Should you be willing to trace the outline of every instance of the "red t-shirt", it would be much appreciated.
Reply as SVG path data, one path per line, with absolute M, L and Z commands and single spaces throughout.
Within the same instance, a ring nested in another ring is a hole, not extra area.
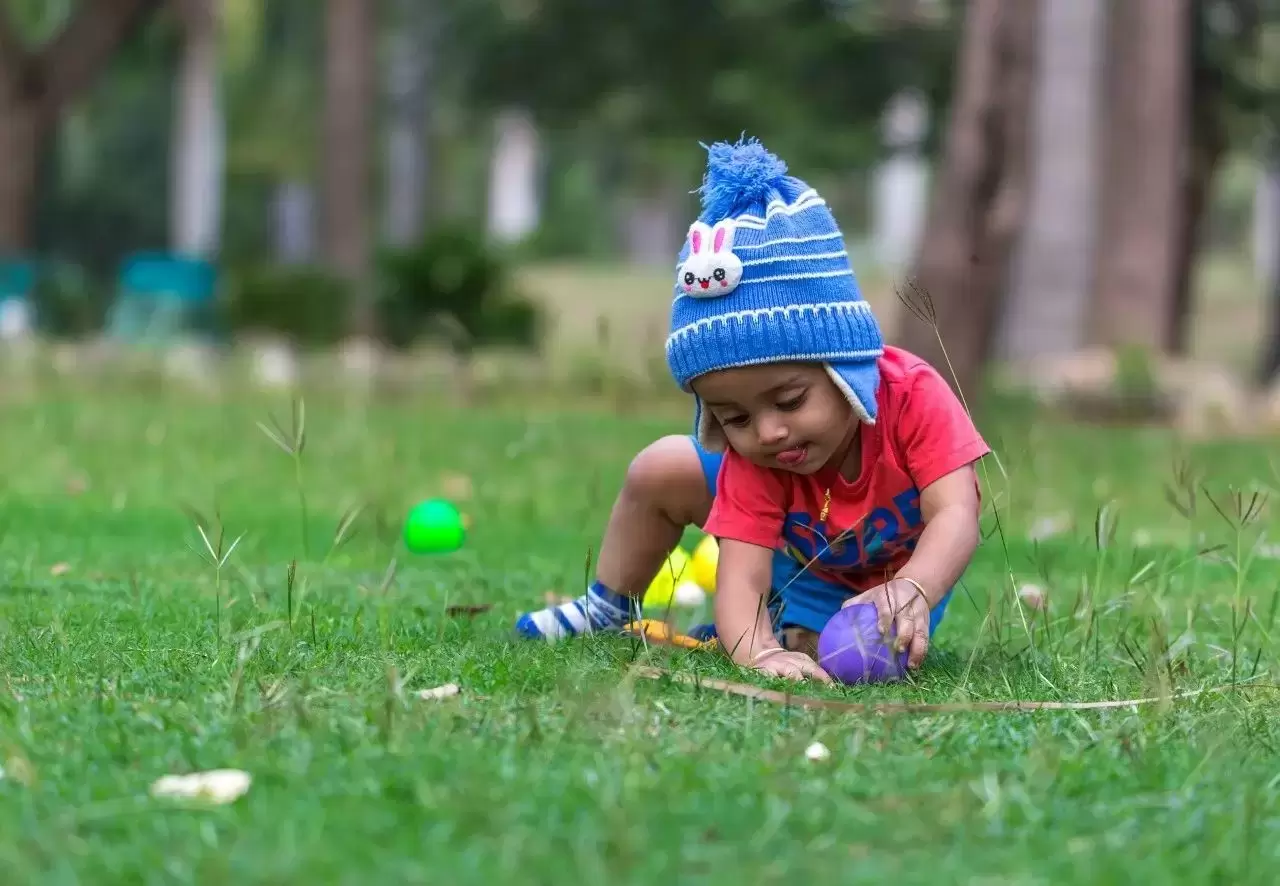
M 900 349 L 888 347 L 879 362 L 881 379 L 877 397 L 877 424 L 861 426 L 861 469 L 855 481 L 846 481 L 833 466 L 809 476 L 757 466 L 730 449 L 725 453 L 717 480 L 717 493 L 704 529 L 708 534 L 781 550 L 808 568 L 815 576 L 861 592 L 882 583 L 908 560 L 923 529 L 919 491 L 950 472 L 976 461 L 990 451 L 963 407 L 943 378 L 925 361 Z M 831 501 L 823 519 L 827 491 Z

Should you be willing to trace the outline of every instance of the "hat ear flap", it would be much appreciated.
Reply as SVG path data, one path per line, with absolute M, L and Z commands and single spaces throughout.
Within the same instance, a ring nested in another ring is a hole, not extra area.
M 876 361 L 868 361 L 861 364 L 824 364 L 827 373 L 838 389 L 849 403 L 857 419 L 864 424 L 875 425 L 878 411 L 877 397 L 879 384 L 879 371 Z
M 723 428 L 715 418 L 703 405 L 701 400 L 695 394 L 695 429 L 697 439 L 702 448 L 710 452 L 723 452 L 727 447 L 727 440 Z

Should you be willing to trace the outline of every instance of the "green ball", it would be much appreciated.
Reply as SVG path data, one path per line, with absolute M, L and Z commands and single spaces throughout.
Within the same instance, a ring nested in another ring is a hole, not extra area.
M 465 529 L 461 515 L 453 503 L 440 499 L 430 499 L 415 505 L 409 512 L 404 525 L 403 534 L 405 545 L 412 554 L 444 553 L 459 550 L 465 539 Z

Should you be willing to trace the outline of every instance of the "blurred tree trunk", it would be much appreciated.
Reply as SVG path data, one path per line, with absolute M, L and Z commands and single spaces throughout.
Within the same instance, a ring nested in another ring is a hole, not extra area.
M 1269 386 L 1280 382 L 1280 276 L 1277 276 L 1271 283 L 1268 295 L 1269 327 L 1264 337 L 1264 357 L 1259 377 L 1263 386 Z
M 1268 250 L 1271 258 L 1264 262 L 1263 284 L 1267 289 L 1268 328 L 1264 332 L 1262 358 L 1258 373 L 1258 381 L 1265 387 L 1280 381 L 1280 257 L 1280 224 L 1275 223 L 1280 217 L 1280 121 L 1273 121 L 1265 136 L 1261 187 L 1270 190 L 1263 197 L 1263 212 L 1270 214 L 1271 225 L 1261 225 L 1271 242 L 1259 245 L 1260 250 Z
M 1106 84 L 1107 105 L 1098 265 L 1092 308 L 1092 337 L 1097 343 L 1111 347 L 1134 346 L 1154 351 L 1164 350 L 1173 323 L 1178 277 L 1178 252 L 1186 207 L 1183 167 L 1188 143 L 1190 0 L 1132 0 L 1111 5 Z
M 388 105 L 385 176 L 385 233 L 390 244 L 403 246 L 417 239 L 422 234 L 426 206 L 428 105 L 430 98 L 429 77 L 436 30 L 434 4 L 421 0 L 394 0 L 390 9 L 392 29 L 385 71 Z
M 535 231 L 540 219 L 540 197 L 537 178 L 541 149 L 540 137 L 533 114 L 526 108 L 510 107 L 498 112 L 494 122 L 494 142 L 490 165 L 488 208 L 488 234 L 500 243 L 517 243 Z
M 1187 113 L 1191 124 L 1187 129 L 1189 160 L 1184 164 L 1183 195 L 1185 210 L 1182 216 L 1176 258 L 1176 287 L 1165 347 L 1173 354 L 1185 355 L 1189 351 L 1191 324 L 1193 316 L 1192 293 L 1194 272 L 1208 203 L 1221 161 L 1229 148 L 1227 79 L 1232 75 L 1227 68 L 1237 59 L 1255 58 L 1258 48 L 1262 12 L 1257 0 L 1238 0 L 1230 5 L 1235 26 L 1226 38 L 1231 52 L 1231 60 L 1215 58 L 1208 45 L 1214 28 L 1212 22 L 1214 11 L 1209 0 L 1192 0 L 1192 25 L 1188 36 L 1191 71 Z
M 688 187 L 680 188 L 669 181 L 641 189 L 620 201 L 623 252 L 628 263 L 643 267 L 665 267 L 669 264 L 672 244 L 680 241 L 683 201 Z
M 87 89 L 118 48 L 149 13 L 161 5 L 161 0 L 85 0 L 77 5 L 60 32 L 44 46 L 34 49 L 24 46 L 4 6 L 0 4 L 0 255 L 19 254 L 30 247 L 30 217 L 38 162 L 61 112 Z
M 1019 360 L 1069 353 L 1078 349 L 1083 342 L 1093 279 L 1096 219 L 1098 164 L 1097 140 L 1102 106 L 1101 80 L 1106 3 L 1102 0 L 1038 0 L 1042 14 L 1038 45 L 1038 76 L 1033 108 L 1035 131 L 1031 141 L 1027 218 L 1012 263 L 1007 309 L 1002 314 L 1000 354 Z
M 350 331 L 358 337 L 372 337 L 376 331 L 370 265 L 370 167 L 375 119 L 372 112 L 376 102 L 375 33 L 375 5 L 367 0 L 327 0 L 324 101 L 321 247 L 332 268 L 351 283 L 353 300 Z
M 183 28 L 183 47 L 175 98 L 177 109 L 171 159 L 173 179 L 171 218 L 171 246 L 177 253 L 204 258 L 216 256 L 220 242 L 223 177 L 224 134 L 220 81 L 220 33 L 222 0 L 179 0 L 177 6 Z
M 1034 52 L 1038 25 L 1038 4 L 1019 0 L 974 0 L 968 5 L 958 58 L 956 88 L 947 129 L 944 154 L 922 240 L 916 278 L 904 297 L 924 319 L 906 317 L 900 337 L 903 347 L 932 362 L 967 399 L 979 397 L 983 371 L 993 346 L 1011 248 L 1024 213 L 1031 103 L 1035 74 Z
M 1223 117 L 1222 98 L 1214 86 L 1197 76 L 1189 109 L 1192 122 L 1189 133 L 1189 159 L 1183 172 L 1181 186 L 1184 209 L 1179 220 L 1175 253 L 1175 284 L 1164 344 L 1166 350 L 1173 354 L 1185 355 L 1189 349 L 1192 314 L 1192 290 L 1202 228 L 1211 190 L 1221 159 L 1227 148 L 1227 135 Z

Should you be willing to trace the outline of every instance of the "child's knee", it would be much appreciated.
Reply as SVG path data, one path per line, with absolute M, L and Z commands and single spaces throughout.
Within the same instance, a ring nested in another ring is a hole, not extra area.
M 711 503 L 711 494 L 696 450 L 690 438 L 683 435 L 673 435 L 659 439 L 642 450 L 632 461 L 627 471 L 624 486 L 624 494 L 635 500 L 656 506 L 678 522 L 701 524 L 705 519 Z

